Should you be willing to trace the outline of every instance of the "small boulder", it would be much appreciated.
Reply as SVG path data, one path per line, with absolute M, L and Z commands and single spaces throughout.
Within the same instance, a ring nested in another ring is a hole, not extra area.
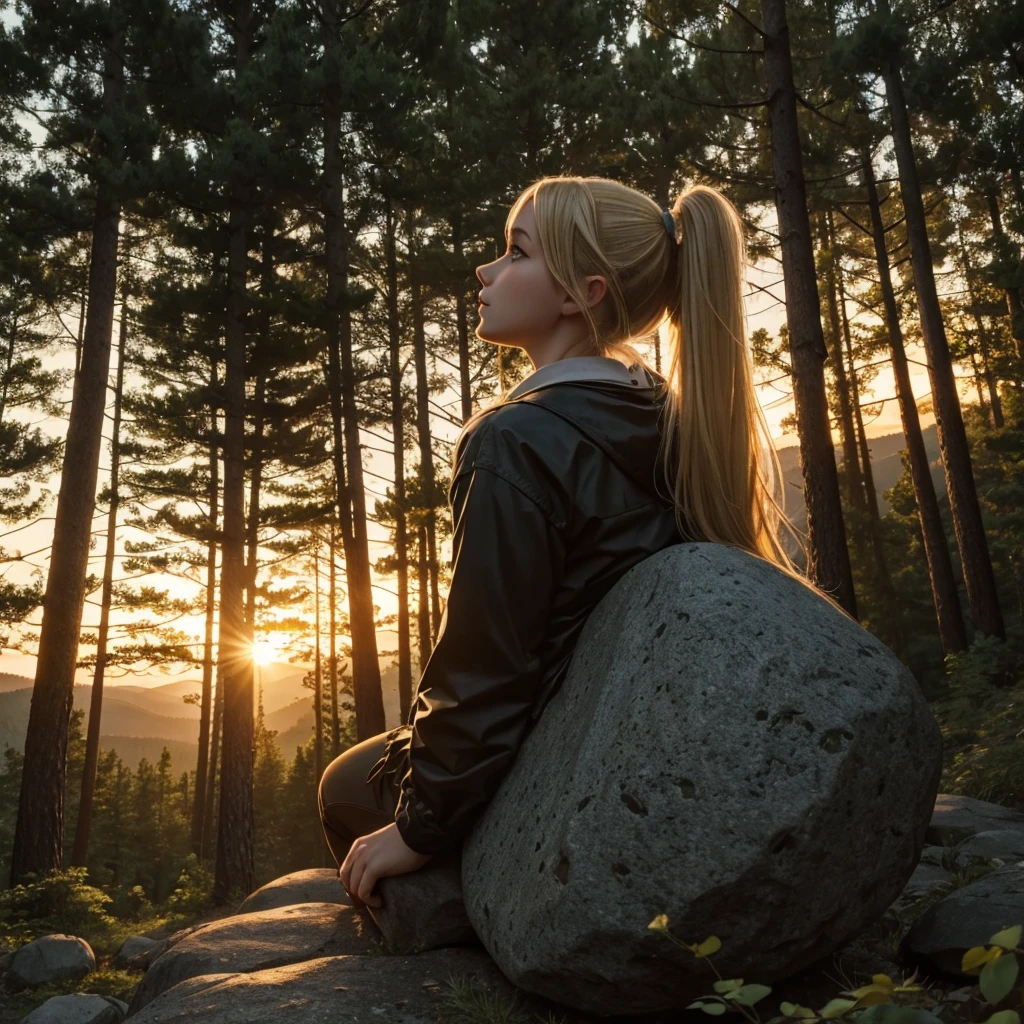
M 952 846 L 969 837 L 985 831 L 1008 830 L 1024 833 L 1024 814 L 1001 805 L 965 796 L 949 794 L 938 794 L 930 823 L 926 835 L 926 842 L 948 846 Z
M 353 905 L 338 875 L 338 868 L 313 868 L 294 872 L 272 880 L 249 895 L 237 909 L 236 914 L 242 914 L 305 903 L 333 903 Z
M 21 1024 L 119 1024 L 125 1017 L 126 1005 L 122 1001 L 92 993 L 75 993 L 51 997 L 21 1020 Z
M 955 849 L 957 858 L 966 861 L 973 857 L 979 857 L 987 859 L 997 859 L 1008 865 L 1024 866 L 1024 830 L 1008 829 L 995 829 L 979 832 L 966 838 Z
M 916 920 L 901 943 L 900 956 L 957 977 L 977 978 L 961 970 L 963 954 L 970 948 L 988 944 L 991 936 L 1005 928 L 1024 923 L 1024 868 L 1008 865 L 994 870 L 972 883 L 954 890 L 932 906 Z
M 190 1024 L 198 1019 L 215 1021 L 219 1024 L 249 1024 L 257 1020 L 285 1020 L 290 1024 L 322 1024 L 326 1021 L 380 1021 L 389 1024 L 436 1024 L 445 1002 L 449 973 L 482 991 L 516 1000 L 521 1007 L 531 1008 L 530 999 L 519 996 L 482 949 L 455 947 L 411 956 L 333 956 L 247 974 L 215 974 L 192 978 L 163 993 L 131 1019 L 135 1024 Z
M 84 977 L 96 969 L 96 959 L 90 944 L 80 937 L 57 933 L 40 937 L 20 947 L 14 954 L 6 978 L 8 989 L 17 990 Z
M 126 968 L 131 960 L 140 954 L 151 950 L 159 944 L 158 940 L 142 936 L 131 936 L 123 942 L 114 959 L 114 966 L 120 968 Z
M 721 544 L 672 545 L 635 566 L 602 598 L 581 633 L 567 676 L 537 722 L 463 847 L 463 891 L 469 921 L 502 972 L 518 987 L 583 1010 L 607 1014 L 649 1012 L 683 1006 L 708 989 L 708 966 L 647 925 L 664 913 L 673 936 L 692 944 L 715 934 L 723 943 L 714 964 L 723 977 L 750 977 L 767 984 L 795 974 L 872 925 L 903 891 L 920 857 L 941 774 L 941 733 L 917 680 L 884 644 L 830 602 L 761 559 Z
M 366 906 L 393 953 L 411 953 L 449 946 L 480 943 L 466 915 L 461 882 L 461 847 L 454 852 L 436 857 L 415 872 L 380 879 L 376 888 L 382 902 L 382 908 Z
M 329 955 L 366 953 L 381 937 L 372 920 L 347 907 L 336 904 L 313 903 L 296 905 L 242 915 L 234 915 L 201 927 L 166 950 L 150 967 L 134 993 L 129 1014 L 135 1014 L 160 994 L 186 979 L 213 973 L 248 973 Z

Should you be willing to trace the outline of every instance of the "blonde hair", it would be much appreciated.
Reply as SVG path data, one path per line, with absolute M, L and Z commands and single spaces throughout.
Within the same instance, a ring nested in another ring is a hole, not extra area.
M 652 199 L 619 182 L 598 177 L 555 176 L 538 179 L 518 196 L 507 217 L 506 236 L 523 206 L 532 199 L 536 225 L 548 270 L 583 310 L 598 355 L 613 356 L 650 367 L 629 341 L 654 334 L 667 320 L 670 356 L 665 382 L 665 416 L 660 453 L 682 536 L 733 546 L 765 560 L 828 598 L 796 569 L 779 536 L 780 527 L 788 530 L 806 558 L 801 535 L 780 506 L 783 473 L 754 389 L 751 351 L 746 338 L 743 304 L 744 239 L 741 220 L 734 206 L 718 190 L 698 184 L 681 193 L 670 208 L 679 244 L 668 234 L 662 210 Z M 588 275 L 602 275 L 608 284 L 604 298 L 591 308 L 580 282 Z

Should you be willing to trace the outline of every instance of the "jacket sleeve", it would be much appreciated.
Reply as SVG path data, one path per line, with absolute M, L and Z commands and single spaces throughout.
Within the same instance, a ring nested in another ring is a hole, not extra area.
M 540 483 L 526 478 L 522 462 L 511 463 L 500 457 L 472 457 L 464 470 L 457 465 L 450 490 L 454 529 L 451 585 L 436 644 L 423 671 L 410 715 L 409 759 L 394 819 L 408 847 L 424 854 L 439 854 L 458 844 L 497 789 L 529 729 L 531 707 L 540 682 L 540 648 L 556 587 L 562 578 L 565 555 L 563 532 L 539 503 L 544 501 Z

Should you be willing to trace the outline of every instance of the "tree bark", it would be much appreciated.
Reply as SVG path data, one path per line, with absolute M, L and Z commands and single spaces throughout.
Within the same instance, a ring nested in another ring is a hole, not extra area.
M 889 336 L 891 356 L 903 430 L 906 442 L 924 549 L 943 652 L 949 654 L 966 648 L 966 633 L 950 555 L 932 480 L 915 398 L 913 393 L 896 300 L 891 278 L 885 231 L 870 154 L 865 149 L 862 153 L 862 173 L 870 212 L 877 267 Z
M 437 590 L 436 529 L 436 491 L 429 412 L 429 384 L 427 370 L 424 299 L 419 279 L 417 228 L 416 215 L 411 206 L 407 212 L 407 229 L 409 241 L 409 263 L 410 301 L 412 309 L 418 443 L 420 454 L 420 483 L 424 517 L 423 526 L 426 535 L 420 564 L 425 566 L 426 574 L 422 584 L 424 588 L 424 601 L 430 601 L 420 630 L 426 634 L 428 657 L 436 637 L 440 620 L 439 597 Z M 421 658 L 423 658 L 423 641 L 421 637 Z
M 205 844 L 204 829 L 208 827 L 205 813 L 210 762 L 210 739 L 213 696 L 213 648 L 216 601 L 216 576 L 219 491 L 219 477 L 217 399 L 218 383 L 216 358 L 212 358 L 210 377 L 210 413 L 208 515 L 207 566 L 204 645 L 199 743 L 191 827 L 191 849 L 198 857 L 203 858 Z
M 835 284 L 835 244 L 833 224 L 830 211 L 824 219 L 824 240 L 829 253 L 825 271 L 826 300 L 828 312 L 832 345 L 829 354 L 829 360 L 835 378 L 839 413 L 839 422 L 843 452 L 844 476 L 848 502 L 851 508 L 864 508 L 864 489 L 857 448 L 850 397 L 849 385 L 846 374 Z
M 975 324 L 982 361 L 982 370 L 988 393 L 993 426 L 1000 430 L 1004 425 L 1004 419 L 997 381 L 992 368 L 988 335 L 982 320 L 972 279 L 973 268 L 968 254 L 961 222 L 958 226 L 958 235 L 964 271 L 964 276 L 970 302 L 972 318 Z M 981 405 L 986 405 L 979 389 L 979 398 Z
M 96 662 L 90 699 L 90 710 L 79 805 L 71 862 L 73 866 L 87 866 L 99 746 L 104 682 L 108 639 L 119 500 L 119 438 L 121 419 L 128 313 L 128 281 L 126 268 L 122 275 L 121 304 L 113 417 L 110 447 L 111 460 L 110 491 L 102 588 L 100 621 L 98 632 Z M 127 258 L 127 239 L 124 251 Z
M 335 438 L 334 448 L 339 509 L 345 554 L 352 653 L 352 669 L 357 739 L 361 741 L 385 730 L 385 722 L 370 569 L 365 494 L 351 334 L 351 317 L 346 302 L 348 267 L 348 241 L 343 202 L 343 188 L 340 143 L 341 112 L 337 92 L 327 88 L 324 95 L 324 149 L 322 191 L 327 279 L 327 321 L 328 379 Z M 334 46 L 336 13 L 330 3 L 324 21 L 326 46 Z
M 1018 360 L 1024 361 L 1024 310 L 1019 289 L 1015 287 L 1005 287 L 1005 298 L 1011 325 L 1011 333 L 1016 343 Z M 1002 222 L 997 191 L 993 185 L 986 190 L 986 198 L 989 209 L 994 238 L 1001 255 L 1005 254 L 1014 247 L 1007 237 Z
M 221 784 L 213 898 L 220 906 L 232 899 L 232 889 L 244 897 L 254 890 L 253 747 L 253 659 L 247 632 L 244 597 L 247 579 L 245 552 L 245 390 L 247 374 L 246 331 L 248 300 L 246 287 L 248 247 L 252 205 L 252 187 L 238 163 L 230 171 L 229 193 L 227 314 L 225 332 L 225 412 L 222 570 L 220 584 L 220 683 L 224 688 Z M 248 62 L 251 0 L 238 0 L 232 27 L 236 50 L 236 74 L 242 74 Z M 240 117 L 250 124 L 251 110 L 243 109 Z
M 764 32 L 764 56 L 774 179 L 774 191 L 780 234 L 795 406 L 800 440 L 800 457 L 807 514 L 808 556 L 807 575 L 856 619 L 857 609 L 844 527 L 822 366 L 827 356 L 822 328 L 803 172 L 785 0 L 760 0 Z
M 396 246 L 397 223 L 392 202 L 388 196 L 385 217 L 385 248 L 388 289 L 387 299 L 389 344 L 389 372 L 394 458 L 395 556 L 397 580 L 398 681 L 401 723 L 408 720 L 412 702 L 411 636 L 409 605 L 409 547 L 411 542 L 407 522 L 404 451 L 405 447 L 404 404 L 402 385 L 401 338 L 398 303 L 398 276 Z
M 960 407 L 952 363 L 940 310 L 908 116 L 899 69 L 889 60 L 883 71 L 909 242 L 912 256 L 912 267 L 933 396 L 938 436 L 955 535 L 960 554 L 967 594 L 976 628 L 984 634 L 1005 638 L 1005 630 L 972 471 L 970 453 Z
M 117 267 L 120 200 L 111 182 L 100 180 L 97 188 L 90 259 L 88 312 L 83 339 L 80 368 L 73 391 L 43 607 L 38 656 L 24 750 L 23 771 L 10 871 L 10 886 L 24 882 L 29 872 L 43 873 L 62 868 L 64 793 L 68 738 L 94 506 L 109 369 Z M 103 59 L 102 107 L 106 118 L 116 121 L 124 103 L 124 30 L 118 27 L 110 40 Z M 121 148 L 112 144 L 108 157 L 115 166 L 121 162 Z
M 338 700 L 338 665 L 336 643 L 337 626 L 336 617 L 337 588 L 336 583 L 336 562 L 337 538 L 336 523 L 331 523 L 329 539 L 329 679 L 331 706 L 331 741 L 332 759 L 340 755 L 340 724 Z

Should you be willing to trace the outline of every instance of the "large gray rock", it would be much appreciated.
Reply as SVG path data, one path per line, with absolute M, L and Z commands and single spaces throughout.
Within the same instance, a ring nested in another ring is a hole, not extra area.
M 186 980 L 164 993 L 131 1019 L 135 1024 L 174 1024 L 206 1019 L 221 1024 L 251 1024 L 255 1021 L 287 1020 L 288 1024 L 322 1024 L 327 1021 L 362 1022 L 380 1021 L 389 1024 L 435 1024 L 444 1005 L 448 973 L 471 980 L 474 984 L 511 999 L 515 991 L 481 949 L 455 947 L 406 957 L 334 956 L 250 974 L 213 974 Z
M 636 566 L 607 594 L 586 623 L 565 682 L 541 717 L 463 848 L 463 892 L 470 923 L 504 974 L 519 987 L 581 1009 L 610 1014 L 678 1008 L 708 989 L 708 966 L 647 925 L 665 913 L 673 935 L 690 944 L 715 934 L 723 944 L 714 961 L 722 977 L 748 977 L 767 984 L 794 974 L 839 947 L 881 916 L 906 885 L 920 857 L 942 770 L 940 731 L 915 679 L 884 645 L 834 605 L 763 561 L 724 545 L 688 544 L 667 548 Z
M 6 980 L 7 987 L 16 991 L 22 989 L 83 977 L 97 969 L 95 956 L 90 944 L 80 937 L 57 933 L 53 933 L 29 942 L 18 949 L 11 961 Z
M 213 973 L 249 973 L 324 956 L 366 953 L 381 937 L 372 920 L 349 907 L 336 904 L 311 903 L 233 916 L 203 926 L 174 944 L 149 966 L 130 1003 L 129 1015 L 135 1014 L 160 994 L 186 979 Z
M 236 910 L 237 915 L 305 903 L 337 903 L 351 906 L 352 902 L 338 875 L 338 867 L 305 869 L 282 876 L 269 882 L 249 895 Z
M 461 883 L 461 849 L 454 852 L 437 857 L 414 872 L 381 879 L 376 886 L 383 905 L 379 908 L 367 905 L 367 910 L 380 930 L 393 953 L 414 953 L 448 946 L 480 943 L 466 916 Z
M 124 1004 L 119 1000 L 90 993 L 74 993 L 50 998 L 22 1019 L 21 1024 L 119 1024 L 124 1018 Z
M 972 947 L 988 944 L 991 936 L 1005 928 L 1024 923 L 1024 868 L 1012 864 L 994 870 L 972 883 L 954 890 L 930 908 L 916 920 L 901 943 L 900 956 L 954 976 L 972 977 L 961 970 L 963 954 Z

